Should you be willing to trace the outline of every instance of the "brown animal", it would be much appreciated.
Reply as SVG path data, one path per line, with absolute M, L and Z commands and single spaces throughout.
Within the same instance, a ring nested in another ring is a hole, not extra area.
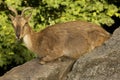
M 15 9 L 11 8 L 8 8 L 15 13 L 15 16 L 10 15 L 11 20 L 17 37 L 19 39 L 23 39 L 23 41 L 28 49 L 32 51 L 38 55 L 41 58 L 40 63 L 42 64 L 46 62 L 52 61 L 61 57 L 64 56 L 75 59 L 77 59 L 82 55 L 86 53 L 91 51 L 92 50 L 96 47 L 101 45 L 110 37 L 109 33 L 104 30 L 104 29 L 99 26 L 88 22 L 80 21 L 74 21 L 63 23 L 57 24 L 50 26 L 43 30 L 39 32 L 35 32 L 33 31 L 28 23 L 30 19 L 31 13 L 27 16 L 24 15 L 24 12 L 32 8 L 26 8 L 23 10 L 21 15 L 18 15 L 17 11 Z

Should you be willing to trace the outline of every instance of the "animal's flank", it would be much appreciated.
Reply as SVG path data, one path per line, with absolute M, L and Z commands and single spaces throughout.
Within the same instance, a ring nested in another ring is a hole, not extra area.
M 23 39 L 24 42 L 27 48 L 35 53 L 41 58 L 40 62 L 43 63 L 51 61 L 63 56 L 66 56 L 72 58 L 77 59 L 82 55 L 92 50 L 98 46 L 102 45 L 108 38 L 109 40 L 109 33 L 104 30 L 104 29 L 99 26 L 98 25 L 87 22 L 81 21 L 74 21 L 63 23 L 53 25 L 48 27 L 40 32 L 34 32 L 28 23 L 30 19 L 31 13 L 27 16 L 24 15 L 25 11 L 29 10 L 32 8 L 27 8 L 23 10 L 21 15 L 18 15 L 17 11 L 15 9 L 11 8 L 9 9 L 15 13 L 15 16 L 10 15 L 11 20 L 17 37 L 19 39 Z

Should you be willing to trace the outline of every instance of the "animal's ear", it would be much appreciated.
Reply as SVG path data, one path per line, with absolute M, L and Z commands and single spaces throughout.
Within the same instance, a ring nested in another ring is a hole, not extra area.
M 11 8 L 13 7 L 8 7 L 9 10 L 13 12 L 16 17 L 18 14 L 16 10 L 17 9 Z M 9 17 L 12 21 L 15 17 L 13 15 L 9 14 Z
M 12 20 L 14 20 L 15 17 L 13 15 L 9 14 L 9 18 Z
M 29 21 L 32 15 L 32 12 L 25 17 L 27 21 Z
M 22 16 L 24 16 L 28 22 L 30 20 L 32 13 L 32 8 L 30 7 L 25 8 L 22 12 L 21 15 Z M 27 15 L 25 15 L 26 10 L 27 11 L 30 10 L 29 14 Z

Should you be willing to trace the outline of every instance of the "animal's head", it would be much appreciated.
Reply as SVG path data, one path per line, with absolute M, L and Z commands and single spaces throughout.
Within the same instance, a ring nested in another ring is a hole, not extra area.
M 10 14 L 9 16 L 12 22 L 14 30 L 15 30 L 15 32 L 17 39 L 22 39 L 26 33 L 26 30 L 28 26 L 28 22 L 30 18 L 32 13 L 28 14 L 30 15 L 25 16 L 24 12 L 25 14 L 25 11 L 30 10 L 32 9 L 30 7 L 26 8 L 22 11 L 20 15 L 18 14 L 16 10 L 10 7 L 9 6 L 9 10 L 13 12 L 14 14 L 14 16 Z

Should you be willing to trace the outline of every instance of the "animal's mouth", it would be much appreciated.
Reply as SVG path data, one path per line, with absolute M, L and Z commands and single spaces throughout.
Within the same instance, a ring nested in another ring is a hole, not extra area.
M 16 37 L 17 42 L 20 42 L 20 44 L 23 40 L 23 38 L 20 38 Z

